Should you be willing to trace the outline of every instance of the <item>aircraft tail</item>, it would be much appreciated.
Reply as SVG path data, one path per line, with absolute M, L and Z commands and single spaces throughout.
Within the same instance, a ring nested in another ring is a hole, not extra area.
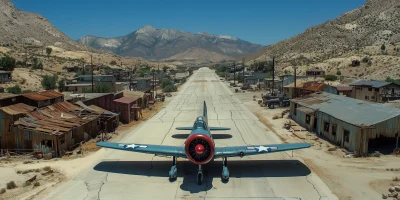
M 206 119 L 207 117 L 207 108 L 206 103 L 204 100 L 203 113 L 203 115 Z

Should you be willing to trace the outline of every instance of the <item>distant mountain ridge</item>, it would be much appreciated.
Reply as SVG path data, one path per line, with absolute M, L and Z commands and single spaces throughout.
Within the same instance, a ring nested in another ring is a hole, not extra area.
M 84 49 L 84 47 L 73 40 L 60 31 L 51 24 L 47 19 L 42 16 L 38 14 L 22 11 L 18 9 L 8 0 L 0 0 L 0 43 L 29 43 L 41 46 L 45 46 L 50 45 L 57 46 L 72 50 Z
M 191 57 L 196 57 L 195 52 L 206 52 L 212 56 L 203 56 L 203 58 L 213 57 L 213 60 L 223 59 L 240 57 L 250 53 L 254 53 L 264 48 L 262 45 L 255 44 L 230 36 L 217 35 L 201 32 L 196 34 L 170 29 L 157 29 L 150 26 L 146 26 L 125 36 L 110 38 L 104 38 L 93 36 L 86 36 L 77 40 L 80 43 L 94 48 L 111 52 L 123 56 L 143 57 L 145 59 L 161 60 L 162 59 L 180 59 L 182 55 L 191 55 Z M 193 49 L 201 49 L 201 51 L 192 51 Z

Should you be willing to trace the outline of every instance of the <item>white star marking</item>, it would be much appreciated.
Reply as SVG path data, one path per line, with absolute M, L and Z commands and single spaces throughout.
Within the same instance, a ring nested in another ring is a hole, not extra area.
M 276 147 L 265 147 L 261 145 L 262 146 L 256 147 L 255 147 L 258 151 L 259 152 L 264 152 L 262 151 L 269 152 L 272 150 L 276 150 L 278 148 Z
M 123 146 L 125 148 L 130 148 L 134 149 L 138 147 L 143 148 L 147 148 L 147 146 L 134 144 L 129 144 L 131 145 L 127 144 L 120 144 L 117 146 Z

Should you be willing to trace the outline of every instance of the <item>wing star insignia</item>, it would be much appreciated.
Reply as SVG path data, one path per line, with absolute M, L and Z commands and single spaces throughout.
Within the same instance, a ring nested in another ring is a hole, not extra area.
M 262 146 L 257 147 L 253 147 L 255 148 L 259 151 L 257 152 L 263 152 L 263 151 L 267 152 L 271 152 L 273 150 L 279 149 L 276 147 L 265 147 L 261 145 Z
M 143 145 L 129 144 L 120 144 L 117 146 L 123 146 L 125 148 L 130 148 L 134 149 L 139 147 L 142 148 L 146 148 L 148 147 Z

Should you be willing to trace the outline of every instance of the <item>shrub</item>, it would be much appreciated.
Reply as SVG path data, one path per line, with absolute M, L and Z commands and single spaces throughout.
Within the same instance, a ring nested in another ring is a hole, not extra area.
M 18 169 L 17 174 L 21 174 L 22 172 L 23 171 L 19 170 Z
M 49 58 L 50 53 L 51 55 L 52 49 L 53 48 L 48 47 L 46 49 L 46 53 Z
M 114 60 L 113 59 L 110 63 L 110 65 L 117 65 L 117 62 Z
M 23 182 L 23 187 L 26 187 L 31 185 L 33 183 L 29 182 L 25 182 L 24 184 Z
M 382 51 L 386 50 L 386 48 L 385 44 L 382 44 L 381 49 Z
M 65 79 L 60 79 L 58 82 L 58 88 L 59 92 L 63 92 L 64 91 L 65 83 Z
M 362 62 L 367 63 L 371 60 L 370 59 L 367 55 L 366 57 L 362 58 Z
M 5 187 L 4 189 L 3 187 L 0 191 L 0 194 L 4 194 L 6 191 Z
M 337 76 L 333 75 L 326 75 L 325 78 L 326 81 L 336 81 L 337 80 Z
M 341 71 L 339 71 L 341 70 L 337 71 L 336 75 L 340 75 L 338 76 L 342 75 Z
M 58 79 L 57 75 L 49 76 L 51 75 L 44 75 L 41 84 L 45 90 L 55 89 L 56 87 L 57 79 Z
M 367 66 L 371 66 L 372 65 L 372 61 L 370 59 L 367 64 L 369 65 Z
M 21 85 L 22 83 L 22 85 L 26 83 L 26 79 L 24 78 L 22 78 L 20 82 Z
M 13 189 L 17 187 L 14 181 L 11 181 L 6 184 L 7 188 L 7 189 L 11 190 L 9 189 Z
M 24 174 L 26 174 L 31 172 L 35 172 L 34 171 L 33 169 L 27 169 L 29 170 L 25 170 L 21 173 Z
M 50 171 L 51 169 L 51 167 L 49 166 L 47 166 L 42 169 L 45 171 Z
M 400 181 L 400 178 L 398 177 L 393 177 L 393 179 L 391 180 L 396 181 Z
M 174 85 L 168 85 L 163 88 L 163 92 L 173 92 L 177 91 L 177 87 Z
M 22 92 L 21 87 L 20 89 L 19 85 L 15 85 L 15 86 L 7 88 L 7 92 L 9 93 L 16 94 L 21 94 Z
M 40 182 L 36 181 L 36 183 L 35 181 L 33 186 L 36 187 L 40 186 Z
M 16 60 L 13 58 L 7 55 L 4 57 L 0 58 L 0 68 L 3 68 L 8 71 L 13 71 L 16 65 Z
M 93 89 L 95 90 L 93 92 L 91 88 L 85 90 L 86 93 L 93 93 L 91 92 L 98 93 L 107 93 L 109 92 L 109 88 L 107 84 L 105 83 L 101 83 L 101 82 L 97 84 L 96 84 Z

